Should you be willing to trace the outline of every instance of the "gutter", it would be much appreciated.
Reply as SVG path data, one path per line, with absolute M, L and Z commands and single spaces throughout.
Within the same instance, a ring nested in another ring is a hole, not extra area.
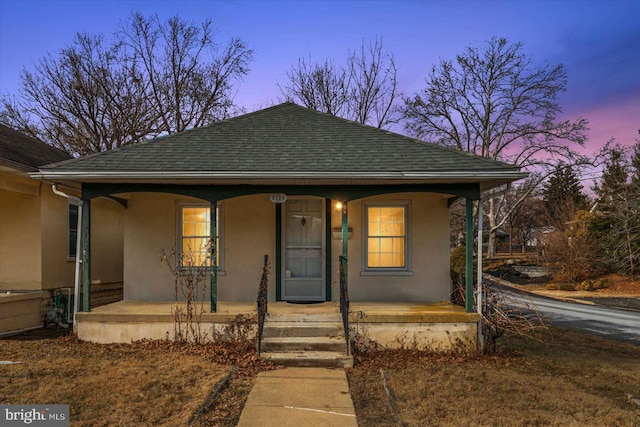
M 82 261 L 81 253 L 82 219 L 82 213 L 83 205 L 82 200 L 74 196 L 69 195 L 57 189 L 57 184 L 53 184 L 52 189 L 54 194 L 64 197 L 78 206 L 77 230 L 76 249 L 75 275 L 74 280 L 74 297 L 73 320 L 73 328 L 77 333 L 77 324 L 76 315 L 79 310 L 79 299 L 80 293 L 79 289 L 80 275 L 80 269 Z
M 98 180 L 105 179 L 124 180 L 139 179 L 143 180 L 164 179 L 256 179 L 305 179 L 313 178 L 336 179 L 396 179 L 400 180 L 421 179 L 439 179 L 476 181 L 480 179 L 519 179 L 527 177 L 528 173 L 515 170 L 499 171 L 494 170 L 484 171 L 471 171 L 467 170 L 449 171 L 415 172 L 408 171 L 372 172 L 361 172 L 341 171 L 333 172 L 311 171 L 178 171 L 90 171 L 86 170 L 64 171 L 42 169 L 38 172 L 28 174 L 35 179 L 73 179 Z

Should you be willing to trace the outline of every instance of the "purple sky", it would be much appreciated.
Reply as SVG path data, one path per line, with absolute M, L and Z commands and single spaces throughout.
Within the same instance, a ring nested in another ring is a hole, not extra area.
M 318 60 L 332 58 L 339 62 L 345 58 L 349 48 L 358 48 L 362 40 L 382 36 L 385 48 L 394 54 L 398 65 L 400 90 L 409 95 L 424 87 L 424 78 L 438 58 L 452 59 L 468 45 L 477 46 L 495 35 L 524 43 L 526 52 L 537 62 L 562 63 L 567 67 L 569 80 L 568 91 L 561 99 L 563 118 L 587 117 L 591 123 L 586 152 L 593 152 L 612 136 L 625 145 L 632 145 L 640 127 L 640 0 L 582 1 L 479 1 L 233 1 L 203 0 L 199 1 L 51 0 L 0 0 L 0 94 L 16 93 L 22 68 L 27 67 L 49 52 L 54 53 L 71 42 L 76 32 L 112 34 L 120 21 L 125 20 L 133 10 L 166 18 L 177 13 L 184 18 L 198 22 L 210 17 L 223 43 L 233 36 L 241 37 L 256 52 L 249 74 L 238 88 L 236 103 L 249 111 L 269 105 L 280 95 L 276 83 L 285 83 L 287 70 L 302 56 Z

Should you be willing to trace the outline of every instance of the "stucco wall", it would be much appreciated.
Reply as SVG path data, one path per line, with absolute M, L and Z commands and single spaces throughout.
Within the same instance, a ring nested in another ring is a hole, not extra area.
M 449 300 L 450 285 L 449 272 L 449 212 L 445 198 L 436 194 L 395 194 L 369 198 L 349 203 L 349 226 L 353 228 L 353 234 L 349 242 L 349 276 L 350 296 L 352 301 L 436 302 Z M 159 250 L 171 251 L 176 248 L 177 208 L 181 202 L 198 202 L 198 200 L 177 195 L 146 193 L 128 194 L 129 206 L 125 214 L 124 276 L 124 300 L 172 301 L 174 297 L 174 280 L 167 266 L 160 263 Z M 224 273 L 218 277 L 218 298 L 222 301 L 251 301 L 255 299 L 263 255 L 268 254 L 271 260 L 270 300 L 275 300 L 275 206 L 269 200 L 269 194 L 228 199 L 223 202 L 223 241 Z M 410 275 L 362 275 L 362 240 L 361 236 L 362 202 L 377 200 L 394 201 L 410 201 L 412 270 Z M 331 280 L 333 301 L 339 298 L 338 267 L 337 262 L 341 249 L 340 240 L 332 239 L 332 276 Z M 332 228 L 341 224 L 341 214 L 332 203 Z
M 421 193 L 399 193 L 356 200 L 348 203 L 348 225 L 353 228 L 353 235 L 348 241 L 348 253 L 349 267 L 348 274 L 350 299 L 354 301 L 367 302 L 429 302 L 448 301 L 450 290 L 449 265 L 449 212 L 446 199 L 442 195 Z M 411 242 L 411 255 L 412 275 L 362 275 L 362 204 L 371 201 L 410 201 Z M 334 299 L 339 298 L 338 267 L 338 256 L 341 252 L 341 241 L 332 239 L 332 269 L 333 273 L 332 292 Z M 341 212 L 332 207 L 332 224 L 334 228 L 341 225 Z
M 68 202 L 66 198 L 54 194 L 50 185 L 46 184 L 42 188 L 41 199 L 42 237 L 42 289 L 49 289 L 63 287 L 72 287 L 74 283 L 75 262 L 68 258 Z
M 0 174 L 3 184 L 0 194 L 0 290 L 40 289 L 41 266 L 40 221 L 40 209 L 39 186 L 29 182 L 28 178 L 21 179 Z M 25 192 L 12 191 L 8 189 L 11 188 Z
M 66 198 L 54 194 L 51 185 L 22 176 L 0 174 L 0 289 L 20 290 L 25 289 L 49 289 L 74 286 L 75 261 L 68 258 L 68 202 Z M 101 199 L 97 199 L 92 202 L 92 280 L 104 283 L 113 283 L 122 282 L 123 260 L 123 207 L 112 201 Z
M 177 210 L 180 203 L 201 202 L 200 200 L 177 195 L 144 193 L 129 194 L 129 206 L 125 215 L 124 271 L 124 300 L 170 301 L 174 299 L 174 279 L 168 267 L 160 262 L 160 250 L 164 249 L 167 253 L 176 248 Z M 224 271 L 218 277 L 218 299 L 226 301 L 250 301 L 255 299 L 263 257 L 267 253 L 273 264 L 275 248 L 275 207 L 269 200 L 269 195 L 254 195 L 225 200 L 221 207 L 223 211 L 223 236 L 222 244 Z M 275 298 L 275 287 L 271 285 L 270 298 Z M 208 287 L 204 293 L 207 300 L 209 296 Z
M 42 289 L 52 289 L 62 287 L 70 287 L 74 286 L 75 270 L 75 259 L 68 258 L 68 202 L 66 198 L 54 194 L 49 185 L 45 184 L 41 196 L 42 238 Z M 91 203 L 91 249 L 92 253 L 91 272 L 92 281 L 103 283 L 112 283 L 123 282 L 123 222 L 124 208 L 115 202 L 104 199 L 94 199 Z
M 104 284 L 109 283 L 123 283 L 124 218 L 125 208 L 114 201 L 98 198 L 91 201 L 91 250 L 92 254 L 91 271 L 92 281 Z

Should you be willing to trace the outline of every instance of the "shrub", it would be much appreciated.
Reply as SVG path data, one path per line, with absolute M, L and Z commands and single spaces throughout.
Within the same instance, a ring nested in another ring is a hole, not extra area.
M 605 278 L 600 278 L 600 279 L 596 281 L 594 285 L 594 289 L 605 289 L 609 287 L 609 284 L 607 279 Z
M 559 288 L 558 284 L 552 283 L 550 283 L 545 286 L 546 291 L 547 290 L 551 290 L 552 291 L 559 290 Z
M 576 290 L 574 284 L 564 283 L 558 286 L 558 290 L 563 291 L 574 291 Z
M 594 282 L 591 280 L 584 280 L 580 285 L 580 289 L 587 291 L 593 291 L 595 290 L 594 286 Z

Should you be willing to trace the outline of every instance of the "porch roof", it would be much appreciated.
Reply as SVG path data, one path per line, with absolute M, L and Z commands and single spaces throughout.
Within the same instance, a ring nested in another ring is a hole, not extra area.
M 195 129 L 158 138 L 126 147 L 41 167 L 39 173 L 32 174 L 35 178 L 81 182 L 176 183 L 225 183 L 281 184 L 304 181 L 306 185 L 320 184 L 425 183 L 478 183 L 484 189 L 525 177 L 519 167 L 464 153 L 350 121 L 288 103 L 279 105 Z

